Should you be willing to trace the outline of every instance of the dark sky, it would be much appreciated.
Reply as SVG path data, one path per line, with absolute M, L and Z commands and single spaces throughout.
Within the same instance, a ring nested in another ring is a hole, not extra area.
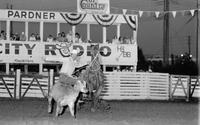
M 188 52 L 188 36 L 191 36 L 191 46 L 192 54 L 195 55 L 196 33 L 195 34 L 196 28 L 196 22 L 195 18 L 190 19 L 193 17 L 187 14 L 183 16 L 179 13 L 174 19 L 171 14 L 170 19 L 170 53 L 179 54 L 183 53 Z M 156 19 L 153 13 L 149 16 L 145 12 L 142 17 L 143 18 L 139 18 L 138 40 L 138 44 L 142 49 L 145 55 L 162 55 L 163 27 L 163 18 Z M 41 10 L 60 11 L 76 11 L 76 0 L 0 0 L 0 8 L 5 10 L 7 3 L 12 3 L 14 9 Z M 128 9 L 129 14 L 131 10 L 154 11 L 163 11 L 163 0 L 110 0 L 111 5 L 111 12 L 119 12 L 120 14 L 121 9 Z M 196 0 L 171 0 L 170 5 L 170 10 L 186 10 L 195 9 L 196 5 Z M 131 33 L 130 30 L 126 30 L 126 25 L 122 29 L 122 35 L 129 37 Z M 112 33 L 114 29 L 112 26 L 109 31 L 110 39 L 113 37 Z M 96 38 L 100 39 L 100 35 L 99 37 L 98 34 L 91 34 Z M 101 30 L 101 28 L 91 28 L 95 30 Z M 78 29 L 83 32 L 81 25 Z M 113 8 L 121 8 L 117 10 Z M 186 22 L 191 19 L 189 23 Z M 155 2 L 160 1 L 162 2 Z

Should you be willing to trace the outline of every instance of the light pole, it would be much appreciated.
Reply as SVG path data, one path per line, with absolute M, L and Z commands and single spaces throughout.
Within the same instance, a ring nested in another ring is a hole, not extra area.
M 167 66 L 169 63 L 169 12 L 168 14 L 169 10 L 169 0 L 164 0 L 164 14 L 163 29 L 163 62 L 164 66 Z
M 200 19 L 199 12 L 199 0 L 197 0 L 197 7 L 196 16 L 197 22 L 196 37 L 196 42 L 197 40 L 196 45 L 196 62 L 198 70 L 198 74 L 200 74 L 200 31 L 199 33 L 200 28 L 199 21 L 200 21 L 199 17 Z
M 9 9 L 13 9 L 13 3 L 12 5 L 13 1 L 11 0 L 9 0 L 7 4 L 7 7 L 5 8 Z M 10 25 L 10 37 L 13 33 L 13 24 L 11 20 Z

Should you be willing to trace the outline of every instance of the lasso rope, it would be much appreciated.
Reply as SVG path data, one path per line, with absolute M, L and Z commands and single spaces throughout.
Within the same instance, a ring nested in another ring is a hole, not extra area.
M 94 62 L 95 64 L 95 61 L 99 54 L 99 51 L 89 65 L 89 69 L 91 67 Z M 101 67 L 99 66 L 98 68 L 93 70 L 91 69 L 89 70 L 94 71 L 99 71 Z
M 88 64 L 80 68 L 76 71 L 72 74 L 74 74 L 78 72 L 84 68 L 86 68 L 84 67 L 88 65 L 89 66 L 88 69 L 90 68 L 98 56 L 99 54 L 99 52 L 98 52 L 92 61 Z M 99 66 L 98 68 L 94 70 L 90 69 L 92 71 L 99 71 L 101 67 Z

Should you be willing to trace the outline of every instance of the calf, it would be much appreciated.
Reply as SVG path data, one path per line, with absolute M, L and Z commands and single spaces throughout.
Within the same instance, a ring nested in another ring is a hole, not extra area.
M 68 106 L 71 114 L 73 117 L 77 117 L 75 115 L 75 108 L 76 102 L 80 92 L 87 93 L 88 91 L 88 89 L 86 87 L 86 82 L 82 80 L 77 80 L 76 85 L 75 83 L 74 87 L 66 85 L 65 85 L 59 82 L 55 84 L 52 88 L 48 97 L 48 112 L 51 113 L 52 109 L 52 99 L 54 99 L 57 104 L 56 111 L 56 117 L 60 114 L 61 114 L 63 110 L 63 106 Z

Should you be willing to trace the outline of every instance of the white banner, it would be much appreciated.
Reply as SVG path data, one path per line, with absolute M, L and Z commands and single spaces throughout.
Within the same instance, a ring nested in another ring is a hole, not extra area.
M 49 11 L 40 11 L 24 10 L 4 10 L 0 11 L 4 13 L 3 14 L 2 13 L 1 18 L 3 18 L 15 20 L 33 20 L 38 21 L 36 20 L 40 21 L 38 20 L 50 21 L 54 21 L 62 19 L 60 15 L 58 15 L 60 14 L 55 12 Z
M 79 50 L 79 63 L 83 63 L 81 64 L 87 63 L 91 61 L 90 44 L 86 43 L 78 44 L 73 44 L 71 47 L 67 48 L 64 43 L 60 43 L 54 42 L 56 43 L 38 42 L 33 42 L 7 41 L 1 41 L 0 44 L 0 63 L 24 63 L 28 64 L 37 63 L 49 63 L 47 62 L 43 61 L 44 57 L 50 56 L 49 57 L 67 58 L 70 50 L 75 49 Z M 117 45 L 113 44 L 100 44 L 100 56 L 101 64 L 106 65 L 137 65 L 137 45 L 133 44 L 121 44 Z
M 94 14 L 88 14 L 68 12 L 61 12 L 47 11 L 43 11 L 25 10 L 16 10 L 0 9 L 0 20 L 3 21 L 9 20 L 10 21 L 18 21 L 27 22 L 25 21 L 32 22 L 39 22 L 43 21 L 44 23 L 48 22 L 47 23 L 51 22 L 56 23 L 60 22 L 61 23 L 65 23 L 67 20 L 67 23 L 71 23 L 73 25 L 81 23 L 84 24 L 96 24 L 96 20 L 93 17 Z M 116 20 L 113 22 L 116 24 L 126 24 L 126 22 L 123 18 L 123 16 L 122 14 L 118 14 L 114 16 L 117 16 Z M 97 12 L 97 15 L 103 15 L 101 16 L 107 15 L 111 16 L 114 14 L 98 14 Z M 133 15 L 136 16 L 138 15 Z
M 77 12 L 81 13 L 85 13 L 100 14 L 110 14 L 110 0 L 77 0 Z

